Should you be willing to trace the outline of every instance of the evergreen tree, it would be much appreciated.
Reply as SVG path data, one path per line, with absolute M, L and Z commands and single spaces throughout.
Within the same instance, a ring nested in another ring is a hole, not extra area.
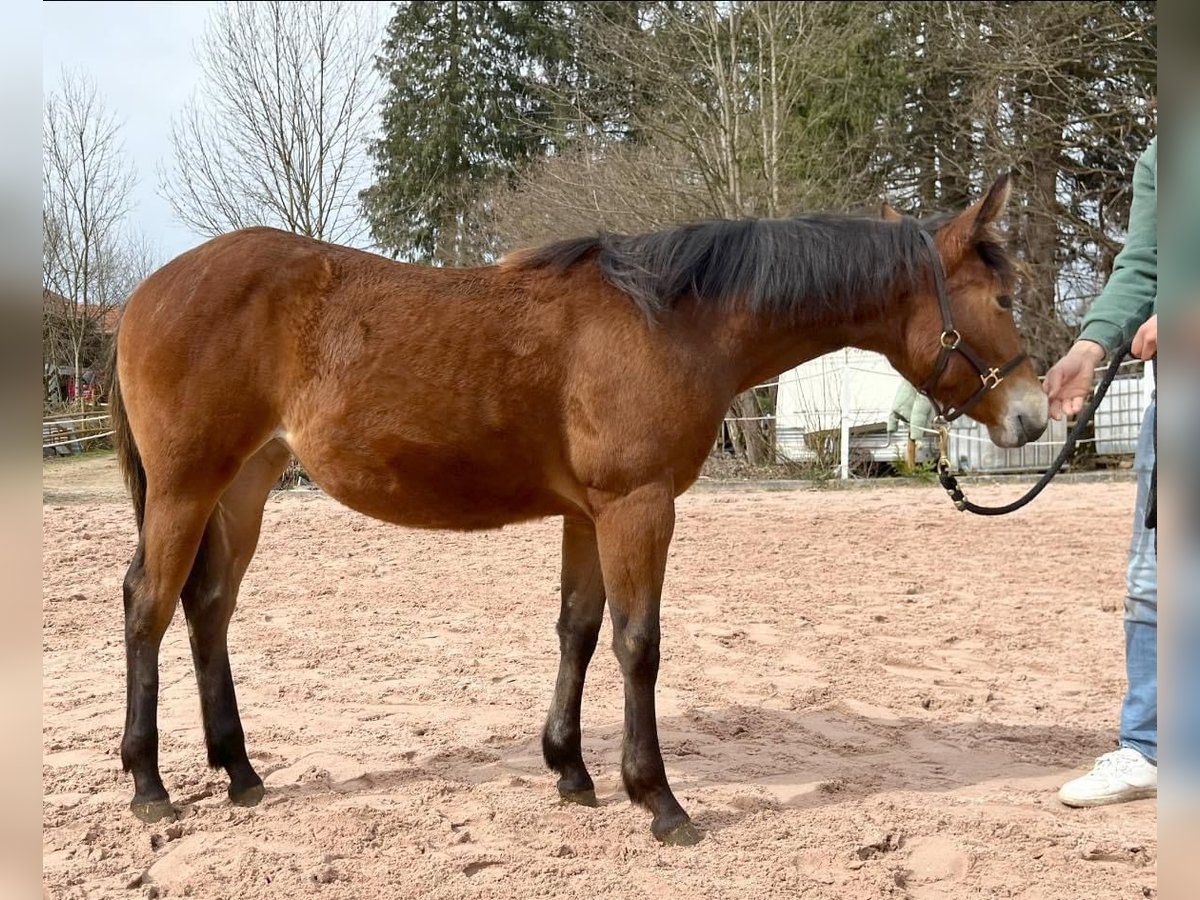
M 475 195 L 483 187 L 514 172 L 544 145 L 544 130 L 535 126 L 544 105 L 531 93 L 531 56 L 527 39 L 532 29 L 545 23 L 532 4 L 416 0 L 397 4 L 377 65 L 389 85 L 382 106 L 382 136 L 371 144 L 377 181 L 361 195 L 374 240 L 391 255 L 456 265 L 474 261 L 479 254 L 470 244 L 471 227 L 465 216 Z

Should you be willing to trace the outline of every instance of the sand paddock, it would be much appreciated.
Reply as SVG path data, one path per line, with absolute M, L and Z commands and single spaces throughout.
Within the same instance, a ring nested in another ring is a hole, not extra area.
M 584 747 L 601 802 L 598 810 L 559 805 L 538 740 L 557 665 L 557 521 L 476 534 L 413 532 L 370 521 L 317 494 L 274 496 L 230 633 L 233 667 L 252 759 L 267 783 L 267 798 L 254 810 L 230 807 L 224 777 L 205 766 L 197 696 L 182 613 L 177 613 L 162 651 L 161 766 L 180 818 L 144 826 L 126 810 L 133 789 L 117 758 L 124 711 L 121 581 L 136 537 L 111 458 L 49 462 L 43 505 L 44 885 L 49 897 L 346 898 L 902 898 L 1129 898 L 1156 895 L 1156 801 L 1078 812 L 1053 797 L 1058 784 L 1112 747 L 1124 678 L 1120 606 L 1133 483 L 1056 484 L 1023 513 L 993 521 L 958 515 L 935 486 L 775 492 L 699 490 L 682 498 L 664 593 L 659 718 L 668 775 L 707 840 L 694 848 L 662 848 L 650 836 L 648 814 L 629 805 L 619 783 L 622 689 L 606 623 L 584 697 Z M 1015 496 L 1018 486 L 974 490 L 981 502 Z

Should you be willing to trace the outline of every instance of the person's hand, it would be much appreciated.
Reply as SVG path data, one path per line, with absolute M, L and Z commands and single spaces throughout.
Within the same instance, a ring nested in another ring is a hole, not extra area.
M 1048 371 L 1043 383 L 1043 389 L 1049 399 L 1049 414 L 1055 421 L 1078 413 L 1083 407 L 1085 398 L 1092 388 L 1095 369 L 1104 358 L 1105 350 L 1100 344 L 1087 340 L 1080 340 L 1075 343 L 1067 354 Z
M 1137 331 L 1132 342 L 1131 350 L 1134 356 L 1143 360 L 1151 360 L 1157 353 L 1157 313 L 1148 319 Z

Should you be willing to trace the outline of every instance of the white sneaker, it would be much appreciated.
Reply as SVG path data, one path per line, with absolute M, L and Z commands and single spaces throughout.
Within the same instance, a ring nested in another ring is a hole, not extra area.
M 1065 784 L 1057 794 L 1063 804 L 1073 807 L 1091 807 L 1153 797 L 1157 796 L 1157 766 L 1151 763 L 1136 750 L 1124 747 L 1098 757 L 1092 771 Z

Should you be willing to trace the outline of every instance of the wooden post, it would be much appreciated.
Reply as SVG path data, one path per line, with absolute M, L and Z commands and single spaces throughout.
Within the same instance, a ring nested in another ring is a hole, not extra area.
M 910 437 L 907 439 L 907 453 L 906 451 L 907 464 L 910 470 L 915 470 L 916 464 L 917 442 Z
M 851 402 L 850 379 L 850 373 L 848 349 L 844 348 L 842 352 L 841 393 L 840 450 L 840 478 L 846 480 L 850 478 L 850 406 Z

